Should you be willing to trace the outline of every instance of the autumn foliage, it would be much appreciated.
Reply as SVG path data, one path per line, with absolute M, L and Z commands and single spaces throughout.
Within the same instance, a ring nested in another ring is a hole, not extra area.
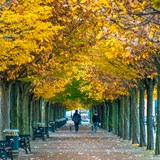
M 138 0 L 132 1 L 126 0 L 122 1 L 102 0 L 46 0 L 14 0 L 6 2 L 2 0 L 0 4 L 0 70 L 0 79 L 14 80 L 18 79 L 32 82 L 33 90 L 35 97 L 41 97 L 55 101 L 61 101 L 69 107 L 74 102 L 76 106 L 80 107 L 108 99 L 114 99 L 120 96 L 129 94 L 128 88 L 132 87 L 137 85 L 137 79 L 147 76 L 153 77 L 157 74 L 157 70 L 150 66 L 148 62 L 152 62 L 154 56 L 159 54 L 160 29 L 159 20 L 159 1 L 151 1 L 147 0 L 143 1 Z M 72 98 L 75 93 L 76 97 Z

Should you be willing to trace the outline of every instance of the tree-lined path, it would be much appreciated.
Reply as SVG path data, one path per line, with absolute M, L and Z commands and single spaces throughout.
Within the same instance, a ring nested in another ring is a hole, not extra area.
M 87 109 L 91 111 L 91 117 L 95 110 L 100 115 L 101 123 L 101 128 L 113 133 L 124 140 L 129 140 L 135 146 L 145 147 L 156 155 L 160 155 L 160 4 L 159 0 L 81 0 L 0 0 L 0 140 L 5 140 L 4 129 L 18 129 L 20 135 L 29 134 L 32 136 L 33 129 L 37 124 L 42 123 L 46 126 L 51 122 L 55 123 L 57 119 L 66 118 L 66 111 L 80 109 L 80 110 Z M 33 150 L 40 141 L 36 143 L 32 143 Z M 154 133 L 156 127 L 156 137 L 154 140 Z M 58 142 L 54 140 L 47 143 Z M 63 143 L 67 142 L 62 137 Z M 43 147 L 48 144 L 42 143 Z M 37 156 L 37 150 L 34 156 Z
M 125 159 L 127 160 L 131 159 L 138 160 L 150 160 L 152 159 L 156 160 L 160 159 L 160 157 L 159 156 L 155 156 L 153 151 L 147 151 L 142 147 L 140 148 L 136 146 L 132 146 L 130 142 L 129 141 L 125 141 L 110 133 L 105 131 L 106 130 L 99 129 L 98 132 L 93 134 L 91 131 L 91 127 L 90 125 L 86 126 L 80 126 L 80 130 L 79 133 L 74 133 L 74 129 L 71 134 L 69 128 L 68 124 L 67 124 L 59 130 L 54 133 L 51 133 L 49 138 L 45 141 L 43 141 L 40 139 L 36 139 L 35 141 L 31 141 L 32 152 L 26 155 L 24 151 L 20 151 L 19 159 L 22 160 L 121 160 Z

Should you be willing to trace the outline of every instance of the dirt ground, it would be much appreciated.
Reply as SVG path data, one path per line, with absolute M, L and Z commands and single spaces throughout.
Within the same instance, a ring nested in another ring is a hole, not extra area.
M 68 124 L 63 127 L 54 133 L 50 131 L 50 138 L 47 138 L 46 141 L 42 141 L 42 139 L 38 138 L 34 141 L 31 140 L 31 153 L 27 154 L 21 148 L 20 151 L 18 160 L 125 160 L 131 160 L 129 159 L 136 160 L 160 160 L 160 156 L 155 156 L 153 151 L 146 151 L 145 148 L 134 146 L 133 147 L 129 141 L 125 141 L 116 136 L 101 129 L 99 129 L 97 133 L 92 133 L 90 125 L 80 126 L 79 133 L 74 133 L 74 127 L 71 133 Z

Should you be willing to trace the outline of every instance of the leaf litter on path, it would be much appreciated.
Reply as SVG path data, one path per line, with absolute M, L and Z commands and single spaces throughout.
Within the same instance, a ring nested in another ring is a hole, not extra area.
M 47 138 L 46 141 L 42 141 L 42 139 L 36 139 L 36 141 L 31 141 L 31 148 L 32 152 L 28 154 L 25 154 L 24 150 L 20 150 L 19 156 L 19 160 L 124 160 L 122 159 L 129 160 L 150 160 L 152 159 L 156 160 L 160 160 L 160 156 L 155 156 L 153 152 L 149 151 L 147 151 L 142 147 L 132 146 L 132 144 L 128 141 L 124 140 L 101 129 L 99 129 L 97 133 L 93 134 L 88 126 L 82 126 L 81 124 L 80 129 L 78 134 L 72 133 L 69 132 L 69 126 L 67 129 L 67 126 L 63 127 L 54 133 L 50 132 L 50 138 Z

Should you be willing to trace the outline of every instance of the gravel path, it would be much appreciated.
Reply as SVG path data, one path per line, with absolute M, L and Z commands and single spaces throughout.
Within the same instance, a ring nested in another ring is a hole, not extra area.
M 42 140 L 37 138 L 35 141 L 31 141 L 31 146 L 32 152 L 28 154 L 27 154 L 22 150 L 20 150 L 19 159 L 20 160 L 124 160 L 122 159 L 129 160 L 160 160 L 160 156 L 155 156 L 153 151 L 146 151 L 145 148 L 134 146 L 132 146 L 130 142 L 126 141 L 123 140 L 118 137 L 111 134 L 101 129 L 99 129 L 97 133 L 92 133 L 91 130 L 91 126 L 88 125 L 84 126 L 80 126 L 80 128 L 79 133 L 74 133 L 74 131 L 70 132 L 68 124 L 59 130 L 54 133 L 50 132 L 50 138 L 47 138 L 46 141 L 42 141 Z

